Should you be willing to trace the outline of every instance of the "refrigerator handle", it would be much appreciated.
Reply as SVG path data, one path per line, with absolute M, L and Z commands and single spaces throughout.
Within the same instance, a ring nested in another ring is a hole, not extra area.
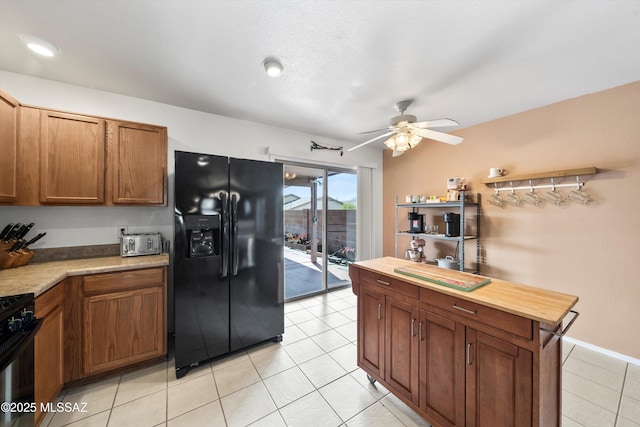
M 232 275 L 237 276 L 238 272 L 239 256 L 238 233 L 237 202 L 237 195 L 233 194 L 231 197 L 231 217 L 233 242 L 232 245 L 233 249 L 232 262 Z
M 229 225 L 228 210 L 227 197 L 225 192 L 220 192 L 219 195 L 221 201 L 222 213 L 222 246 L 221 251 L 222 257 L 220 269 L 221 278 L 225 278 L 228 274 L 229 254 L 230 243 L 229 230 Z

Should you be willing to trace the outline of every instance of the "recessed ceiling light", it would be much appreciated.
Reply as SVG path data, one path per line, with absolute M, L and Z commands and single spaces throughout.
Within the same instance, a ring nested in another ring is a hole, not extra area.
M 19 36 L 27 46 L 30 49 L 40 55 L 48 57 L 52 57 L 60 53 L 60 49 L 54 45 L 46 41 L 31 35 L 24 34 Z
M 283 71 L 283 66 L 277 59 L 273 59 L 269 58 L 270 59 L 266 59 L 263 63 L 265 70 L 268 76 L 273 77 L 277 77 L 281 75 Z

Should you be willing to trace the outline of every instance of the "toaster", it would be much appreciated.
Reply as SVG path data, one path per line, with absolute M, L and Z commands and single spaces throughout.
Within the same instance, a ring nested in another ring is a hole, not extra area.
M 141 234 L 132 234 L 122 235 L 120 239 L 121 243 L 121 256 L 125 257 L 147 255 L 160 254 L 162 251 L 162 241 L 160 233 L 143 233 Z

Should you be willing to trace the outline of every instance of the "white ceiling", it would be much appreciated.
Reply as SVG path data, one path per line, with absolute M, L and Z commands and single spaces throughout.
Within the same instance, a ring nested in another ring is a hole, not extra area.
M 395 1 L 301 0 L 0 0 L 0 69 L 237 118 L 260 122 L 355 143 L 372 137 L 357 133 L 385 127 L 389 118 L 397 114 L 392 104 L 408 97 L 416 100 L 408 112 L 423 120 L 446 117 L 458 120 L 461 128 L 640 79 L 640 1 L 588 0 Z M 26 33 L 42 37 L 62 49 L 62 54 L 52 60 L 38 57 L 27 50 L 18 35 Z M 266 57 L 279 57 L 286 70 L 280 78 L 267 78 L 261 64 Z

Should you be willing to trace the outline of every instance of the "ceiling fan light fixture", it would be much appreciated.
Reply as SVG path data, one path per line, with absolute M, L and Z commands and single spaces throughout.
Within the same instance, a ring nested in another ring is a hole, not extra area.
M 385 140 L 384 144 L 389 148 L 395 151 L 397 147 L 396 137 L 395 135 Z
M 406 131 L 400 131 L 395 135 L 385 141 L 385 145 L 391 149 L 395 151 L 403 152 L 408 150 L 412 148 L 411 144 L 413 136 L 408 134 Z
M 278 77 L 283 73 L 284 68 L 281 62 L 276 59 L 271 58 L 267 58 L 263 63 L 263 65 L 268 76 L 273 77 Z
M 412 134 L 409 139 L 408 145 L 409 143 L 410 148 L 414 148 L 416 146 L 422 141 L 422 137 Z

